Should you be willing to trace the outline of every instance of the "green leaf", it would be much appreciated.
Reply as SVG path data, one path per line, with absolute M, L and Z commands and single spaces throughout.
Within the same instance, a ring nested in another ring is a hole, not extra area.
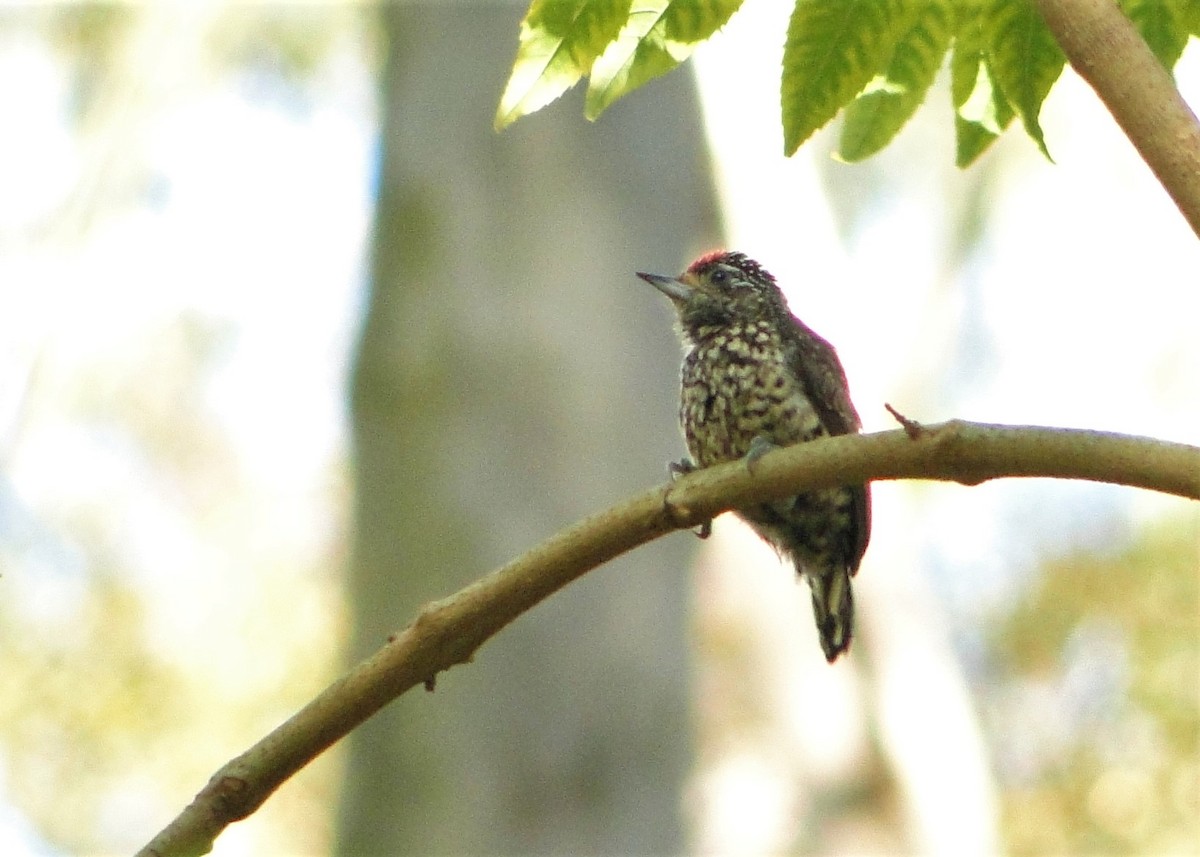
M 954 11 L 949 0 L 925 0 L 910 27 L 901 37 L 884 74 L 876 78 L 846 109 L 839 147 L 838 156 L 843 160 L 851 162 L 866 158 L 883 148 L 894 137 L 922 103 L 947 51 L 953 33 Z
M 1200 37 L 1200 0 L 1171 0 L 1176 12 L 1176 17 L 1185 31 L 1191 35 Z
M 1181 55 L 1189 37 L 1187 24 L 1183 18 L 1184 8 L 1171 0 L 1120 0 L 1120 5 L 1154 53 L 1168 70 L 1172 70 Z
M 987 36 L 987 65 L 992 78 L 1021 119 L 1027 132 L 1047 158 L 1051 160 L 1038 119 L 1043 101 L 1065 65 L 1065 56 L 1030 0 L 997 0 L 985 14 L 984 31 Z
M 923 0 L 797 0 L 789 23 L 783 61 L 781 100 L 785 156 L 793 155 L 798 147 L 857 95 L 877 76 L 884 74 L 898 41 L 907 31 Z
M 986 61 L 985 45 L 986 41 L 983 30 L 983 17 L 978 4 L 964 4 L 958 8 L 955 25 L 955 42 L 951 59 L 951 89 L 952 101 L 956 110 L 966 103 L 974 88 L 979 66 Z
M 520 29 L 518 53 L 494 120 L 494 127 L 498 131 L 525 115 L 535 112 L 558 98 L 589 71 L 596 59 L 619 34 L 628 16 L 632 0 L 533 0 Z
M 987 75 L 987 66 L 979 66 L 979 77 L 976 92 L 980 93 L 978 104 L 982 109 L 978 119 L 966 119 L 962 113 L 955 116 L 956 148 L 956 165 L 961 168 L 969 166 L 981 155 L 1011 122 L 1015 116 L 1015 111 L 999 91 L 991 83 Z M 969 106 L 967 113 L 974 113 Z
M 652 79 L 672 69 L 689 57 L 697 46 L 724 25 L 741 4 L 742 0 L 634 0 L 625 25 L 592 67 L 585 106 L 585 116 L 593 120 L 617 100 Z
M 952 102 L 955 110 L 956 165 L 962 168 L 974 162 L 1011 123 L 1015 112 L 1003 93 L 995 84 L 988 66 L 986 47 L 988 37 L 984 27 L 986 21 L 979 4 L 963 4 L 960 8 L 950 66 Z

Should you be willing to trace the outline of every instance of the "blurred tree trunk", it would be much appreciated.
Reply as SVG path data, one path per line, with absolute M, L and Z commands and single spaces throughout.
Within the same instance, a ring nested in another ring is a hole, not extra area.
M 673 427 L 678 354 L 667 305 L 633 276 L 634 269 L 671 270 L 715 238 L 715 208 L 690 77 L 670 75 L 588 125 L 577 102 L 545 111 L 496 136 L 490 122 L 515 51 L 520 6 L 385 6 L 388 58 L 384 83 L 382 168 L 373 244 L 370 301 L 352 386 L 357 492 L 350 591 L 355 659 L 374 650 L 424 602 L 448 593 L 579 516 L 666 477 L 665 463 L 683 449 Z M 683 848 L 680 791 L 690 760 L 685 632 L 690 542 L 679 537 L 660 542 L 574 585 L 484 647 L 474 664 L 443 676 L 435 693 L 407 697 L 356 732 L 351 741 L 337 837 L 339 853 L 669 853 Z

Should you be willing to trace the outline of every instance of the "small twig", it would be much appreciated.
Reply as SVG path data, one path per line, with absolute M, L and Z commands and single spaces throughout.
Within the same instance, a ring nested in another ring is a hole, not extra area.
M 885 408 L 896 420 L 904 430 L 907 436 L 912 440 L 918 440 L 926 431 L 925 427 L 920 423 L 905 416 L 888 403 L 884 403 Z

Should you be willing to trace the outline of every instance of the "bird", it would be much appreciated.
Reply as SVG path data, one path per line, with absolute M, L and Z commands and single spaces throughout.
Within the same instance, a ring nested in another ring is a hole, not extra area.
M 774 276 L 757 262 L 740 252 L 716 251 L 700 256 L 678 277 L 640 272 L 636 275 L 672 300 L 683 347 L 679 419 L 689 458 L 670 466 L 677 474 L 743 458 L 751 468 L 757 458 L 773 448 L 858 432 L 862 423 L 850 397 L 846 375 L 834 347 L 792 314 Z M 785 499 L 737 508 L 734 512 L 796 569 L 809 585 L 815 621 L 824 657 L 831 664 L 848 649 L 853 635 L 854 611 L 851 579 L 860 566 L 870 538 L 871 508 L 869 484 L 810 490 Z

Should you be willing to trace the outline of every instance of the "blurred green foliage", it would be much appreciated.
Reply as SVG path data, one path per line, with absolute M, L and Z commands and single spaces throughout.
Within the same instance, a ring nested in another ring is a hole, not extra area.
M 1169 526 L 1154 526 L 1127 549 L 1112 555 L 1083 553 L 1048 563 L 1028 596 L 994 637 L 1006 674 L 999 690 L 1039 708 L 1013 720 L 1013 706 L 993 705 L 988 717 L 994 750 L 1002 759 L 1021 743 L 1019 770 L 1000 770 L 1004 831 L 1012 853 L 1163 854 L 1193 853 L 1200 840 L 1200 520 L 1193 516 Z M 1024 729 L 1030 722 L 1058 723 L 1038 738 L 1039 728 Z

